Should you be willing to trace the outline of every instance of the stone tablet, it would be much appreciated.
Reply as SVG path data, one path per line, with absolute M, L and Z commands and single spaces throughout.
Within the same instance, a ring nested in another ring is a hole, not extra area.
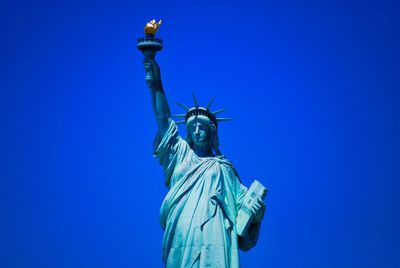
M 255 180 L 250 187 L 244 197 L 243 203 L 237 215 L 236 222 L 236 228 L 238 235 L 243 236 L 246 234 L 248 228 L 252 221 L 254 216 L 251 210 L 252 205 L 258 197 L 264 199 L 267 194 L 268 190 L 257 180 Z

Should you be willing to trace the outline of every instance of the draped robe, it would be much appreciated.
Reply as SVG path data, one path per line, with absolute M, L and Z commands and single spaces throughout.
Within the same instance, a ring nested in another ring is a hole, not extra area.
M 239 268 L 239 260 L 238 249 L 247 250 L 256 244 L 259 232 L 260 224 L 252 224 L 244 237 L 238 236 L 235 229 L 237 213 L 247 189 L 241 184 L 237 173 L 231 163 L 223 157 L 199 157 L 195 154 L 186 141 L 179 136 L 175 122 L 171 120 L 169 127 L 163 137 L 157 135 L 154 145 L 154 156 L 158 158 L 164 169 L 165 183 L 169 190 L 161 206 L 160 213 L 160 223 L 165 232 L 162 244 L 163 262 L 167 268 L 200 268 L 204 267 L 223 268 Z

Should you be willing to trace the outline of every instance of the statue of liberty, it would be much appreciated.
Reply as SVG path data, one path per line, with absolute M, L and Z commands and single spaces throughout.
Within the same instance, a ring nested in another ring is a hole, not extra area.
M 248 190 L 241 182 L 237 172 L 231 163 L 222 154 L 219 146 L 218 133 L 219 121 L 227 120 L 216 117 L 222 110 L 211 112 L 212 101 L 205 107 L 200 106 L 194 95 L 194 107 L 190 108 L 181 104 L 187 113 L 178 116 L 184 119 L 176 123 L 172 118 L 170 109 L 161 80 L 160 69 L 155 59 L 155 52 L 162 47 L 160 39 L 154 38 L 155 30 L 160 26 L 153 20 L 145 26 L 146 39 L 139 39 L 139 47 L 144 55 L 144 67 L 146 74 L 146 82 L 151 94 L 151 102 L 157 124 L 158 130 L 154 143 L 154 156 L 158 159 L 164 170 L 165 184 L 169 190 L 161 206 L 160 213 L 161 226 L 165 231 L 162 244 L 162 255 L 164 264 L 168 268 L 200 268 L 204 267 L 223 268 L 239 268 L 239 249 L 246 251 L 255 246 L 259 233 L 261 221 L 264 215 L 265 205 L 261 197 L 252 193 L 247 206 L 244 205 Z M 249 218 L 246 228 L 238 231 L 239 212 L 241 208 Z M 187 137 L 183 139 L 178 132 L 177 123 L 186 124 Z

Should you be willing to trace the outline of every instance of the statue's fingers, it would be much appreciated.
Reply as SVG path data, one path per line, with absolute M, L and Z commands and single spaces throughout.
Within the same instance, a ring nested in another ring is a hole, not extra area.
M 147 59 L 144 63 L 144 65 L 148 67 L 149 68 L 154 68 L 154 64 L 155 66 L 154 62 L 153 62 L 149 59 Z
M 265 202 L 259 197 L 258 198 L 258 202 L 261 206 L 265 206 Z

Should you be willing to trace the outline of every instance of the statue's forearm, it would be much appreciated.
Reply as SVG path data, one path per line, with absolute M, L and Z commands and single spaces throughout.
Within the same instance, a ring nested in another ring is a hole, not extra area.
M 155 116 L 160 134 L 164 134 L 169 126 L 169 122 L 171 115 L 170 110 L 167 99 L 164 92 L 161 80 L 161 74 L 160 69 L 157 63 L 154 59 L 154 54 L 153 57 L 145 57 L 144 61 L 144 65 L 146 72 L 146 81 L 147 85 L 151 92 L 151 98 L 153 111 Z
M 152 102 L 153 112 L 154 112 L 158 127 L 160 134 L 164 134 L 167 129 L 168 129 L 170 116 L 171 116 L 169 105 L 166 97 L 161 85 L 159 87 L 155 89 L 151 89 Z

